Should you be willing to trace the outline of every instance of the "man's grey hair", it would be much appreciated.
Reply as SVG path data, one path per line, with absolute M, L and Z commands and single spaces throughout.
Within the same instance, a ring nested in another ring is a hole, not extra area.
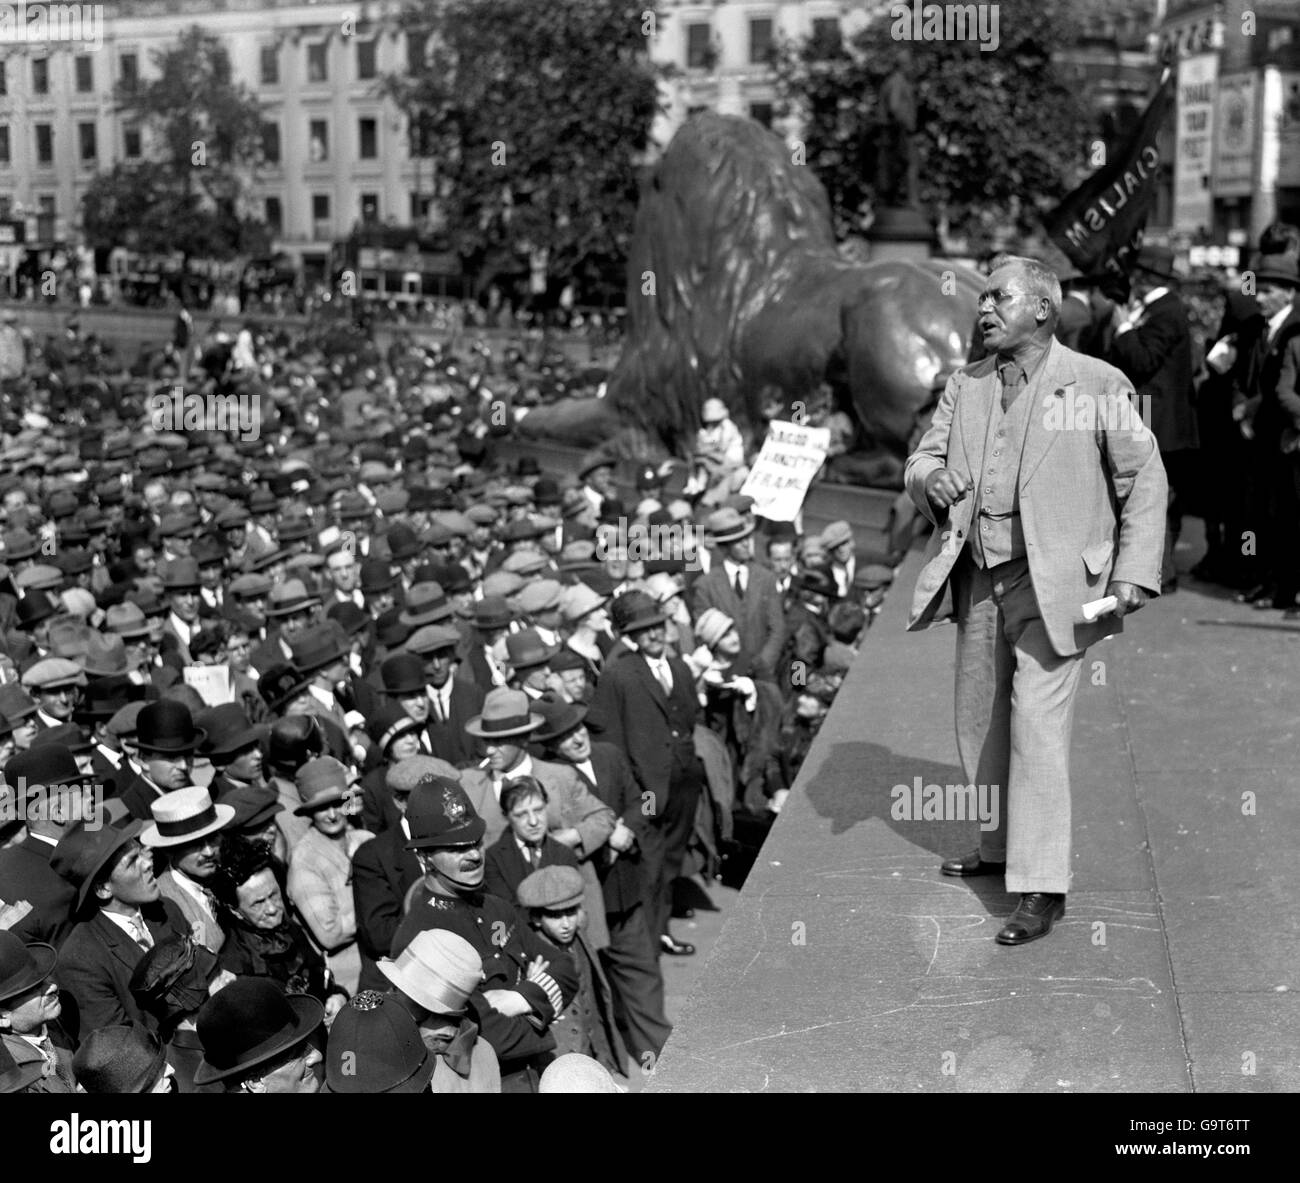
M 1027 257 L 1008 255 L 998 260 L 998 268 L 1009 267 L 1017 269 L 1024 277 L 1026 290 L 1031 299 L 1046 298 L 1050 303 L 1053 321 L 1059 316 L 1063 297 L 1060 281 L 1054 272 L 1040 261 Z

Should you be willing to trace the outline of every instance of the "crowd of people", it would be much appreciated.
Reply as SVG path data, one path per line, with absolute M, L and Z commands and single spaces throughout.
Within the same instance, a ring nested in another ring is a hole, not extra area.
M 779 812 L 893 574 L 859 555 L 849 522 L 810 532 L 756 518 L 736 479 L 745 454 L 723 403 L 707 407 L 697 466 L 622 465 L 598 449 L 563 478 L 495 459 L 503 391 L 551 397 L 564 376 L 475 350 L 457 353 L 400 339 L 388 351 L 334 324 L 311 331 L 176 341 L 128 366 L 74 347 L 1 379 L 0 513 L 0 1089 L 7 1092 L 606 1091 L 653 1067 L 668 1035 L 661 959 L 695 952 L 671 927 L 691 906 L 674 886 L 690 874 L 716 875 L 735 848 L 741 821 L 759 830 Z M 183 369 L 186 410 L 173 399 Z
M 1134 385 L 1139 413 L 1155 434 L 1171 487 L 1161 591 L 1176 592 L 1180 573 L 1174 558 L 1186 515 L 1203 518 L 1208 548 L 1189 574 L 1227 590 L 1262 611 L 1281 612 L 1286 620 L 1300 619 L 1300 310 L 1296 306 L 1300 228 L 1277 222 L 1263 230 L 1256 253 L 1236 281 L 1224 287 L 1211 303 L 1184 293 L 1171 248 L 1143 246 L 1128 284 L 1083 275 L 1073 268 L 1056 267 L 1066 296 L 1057 333 L 1064 344 L 1117 365 Z

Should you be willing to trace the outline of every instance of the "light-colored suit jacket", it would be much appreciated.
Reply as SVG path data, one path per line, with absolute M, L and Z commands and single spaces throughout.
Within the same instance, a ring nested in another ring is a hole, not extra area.
M 1167 479 L 1154 438 L 1130 401 L 1134 387 L 1118 369 L 1053 341 L 1029 386 L 1019 397 L 1032 399 L 1018 482 L 1021 518 L 1031 579 L 1051 644 L 1059 656 L 1075 655 L 1105 636 L 1122 631 L 1122 619 L 1110 615 L 1085 623 L 1081 606 L 1104 595 L 1109 581 L 1129 582 L 1158 595 L 1167 503 Z M 908 628 L 913 631 L 944 622 L 952 617 L 950 573 L 968 539 L 976 498 L 974 490 L 950 509 L 936 511 L 925 492 L 925 481 L 937 468 L 950 467 L 963 481 L 979 482 L 989 417 L 1002 392 L 993 356 L 954 372 L 942 394 L 930 426 L 905 466 L 905 488 L 919 509 L 935 526 L 916 585 Z
M 177 883 L 173 871 L 170 867 L 157 876 L 161 894 L 176 905 L 186 920 L 191 935 L 195 941 L 214 953 L 220 952 L 225 940 L 225 934 L 214 916 L 207 915 L 189 893 Z

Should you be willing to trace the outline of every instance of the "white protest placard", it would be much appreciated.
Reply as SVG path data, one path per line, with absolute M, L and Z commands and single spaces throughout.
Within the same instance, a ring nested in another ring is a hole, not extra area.
M 754 513 L 775 521 L 793 521 L 798 514 L 812 480 L 825 462 L 830 441 L 830 428 L 802 426 L 791 422 L 774 420 L 770 424 L 763 446 L 741 490 L 741 494 L 754 499 Z
M 183 682 L 197 691 L 207 706 L 212 707 L 234 702 L 234 689 L 229 667 L 225 665 L 197 665 L 185 667 L 183 671 Z

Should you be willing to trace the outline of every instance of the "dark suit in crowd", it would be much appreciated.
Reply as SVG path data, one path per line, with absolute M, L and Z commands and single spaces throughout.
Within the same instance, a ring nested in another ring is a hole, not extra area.
M 753 655 L 756 676 L 776 679 L 779 685 L 783 682 L 777 669 L 785 640 L 785 619 L 783 598 L 777 587 L 776 578 L 771 570 L 754 562 L 747 564 L 747 584 L 742 598 L 737 596 L 720 556 L 715 556 L 711 570 L 696 581 L 693 588 L 695 620 L 708 608 L 717 608 L 734 621 L 745 651 Z
M 407 836 L 399 824 L 361 845 L 354 854 L 352 862 L 352 886 L 357 927 L 357 936 L 362 962 L 360 988 L 386 990 L 389 986 L 388 980 L 378 971 L 376 964 L 379 959 L 388 956 L 394 936 L 403 918 L 403 905 L 408 891 L 421 875 L 414 853 L 405 849 Z
M 75 925 L 72 915 L 77 893 L 70 883 L 51 868 L 50 859 L 55 847 L 30 834 L 15 845 L 0 851 L 0 899 L 9 905 L 26 899 L 33 909 L 11 929 L 26 943 L 41 942 L 60 947 Z

